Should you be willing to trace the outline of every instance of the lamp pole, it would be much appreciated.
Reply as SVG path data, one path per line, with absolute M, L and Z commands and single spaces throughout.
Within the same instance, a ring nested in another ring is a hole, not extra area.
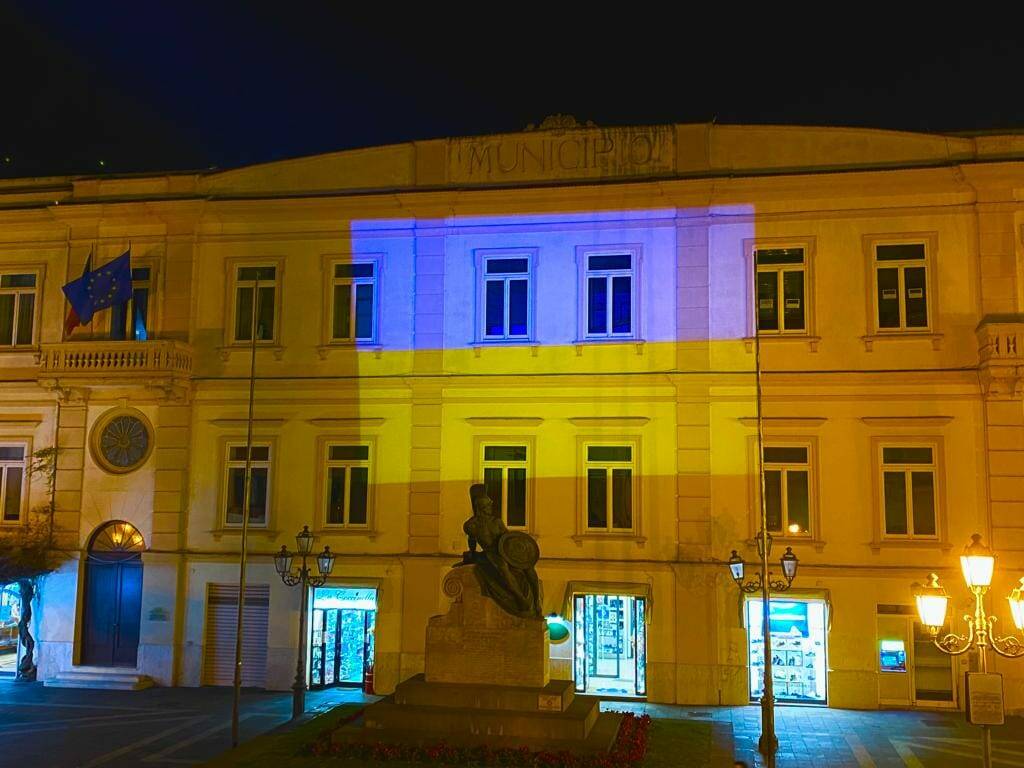
M 314 538 L 307 526 L 296 536 L 297 555 L 301 558 L 301 565 L 294 572 L 292 566 L 295 556 L 283 544 L 281 549 L 274 557 L 275 568 L 284 583 L 289 586 L 301 585 L 301 596 L 299 616 L 299 630 L 296 673 L 292 688 L 293 692 L 293 702 L 292 719 L 300 717 L 305 709 L 305 698 L 306 684 L 305 677 L 306 647 L 305 634 L 307 615 L 308 591 L 309 587 L 318 587 L 323 585 L 333 569 L 335 556 L 327 545 L 316 557 L 318 575 L 314 577 L 306 562 L 311 555 Z
M 967 636 L 950 632 L 940 637 L 939 633 L 945 624 L 949 598 L 944 588 L 939 584 L 937 574 L 931 573 L 925 586 L 915 582 L 912 587 L 921 623 L 930 631 L 935 647 L 949 656 L 958 656 L 976 648 L 979 655 L 979 671 L 985 674 L 988 670 L 987 651 L 990 647 L 996 653 L 1007 658 L 1018 658 L 1024 655 L 1024 644 L 1014 635 L 1002 637 L 996 635 L 994 629 L 996 617 L 986 612 L 983 598 L 992 583 L 995 557 L 981 541 L 981 536 L 975 533 L 961 556 L 961 567 L 965 582 L 974 597 L 974 615 L 966 614 L 964 618 L 968 628 Z M 1008 598 L 1014 623 L 1019 632 L 1024 630 L 1024 577 Z M 982 756 L 984 768 L 992 768 L 992 746 L 990 725 L 982 724 Z
M 778 742 L 775 729 L 770 619 L 770 592 L 785 592 L 790 588 L 796 576 L 799 562 L 791 547 L 787 547 L 780 560 L 784 580 L 772 579 L 768 564 L 772 546 L 772 537 L 763 527 L 758 533 L 756 539 L 760 563 L 760 568 L 754 580 L 744 582 L 745 562 L 736 550 L 732 550 L 728 563 L 731 575 L 738 588 L 744 593 L 760 592 L 762 601 L 763 663 L 763 688 L 761 700 L 762 722 L 762 731 L 759 741 L 759 750 L 763 756 L 765 768 L 774 768 Z

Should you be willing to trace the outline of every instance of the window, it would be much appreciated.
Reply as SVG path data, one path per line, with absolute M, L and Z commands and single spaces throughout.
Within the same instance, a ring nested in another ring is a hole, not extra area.
M 370 446 L 366 444 L 347 445 L 329 444 L 327 448 L 327 505 L 325 521 L 327 526 L 366 527 L 369 523 Z
M 266 527 L 268 518 L 269 482 L 271 455 L 271 446 L 267 444 L 253 444 L 251 451 L 250 511 L 249 518 L 249 526 Z M 227 450 L 225 508 L 225 522 L 227 526 L 241 526 L 243 522 L 245 478 L 246 448 L 245 444 L 229 444 Z
M 152 294 L 151 267 L 138 267 L 132 269 L 132 297 L 127 303 L 111 307 L 111 321 L 110 339 L 147 341 L 149 329 L 149 299 Z
M 765 503 L 769 532 L 789 536 L 806 536 L 810 534 L 811 518 L 810 512 L 809 451 L 808 446 L 765 446 L 763 450 L 763 460 Z
M 277 291 L 278 268 L 274 266 L 238 266 L 235 272 L 235 285 L 233 335 L 233 342 L 247 342 L 252 340 L 254 305 L 254 296 L 257 290 L 255 313 L 256 341 L 272 342 L 276 336 L 275 322 Z
M 37 273 L 9 273 L 0 275 L 0 346 L 26 346 L 33 344 L 37 285 Z
M 936 469 L 933 447 L 901 446 L 882 446 L 882 492 L 884 535 L 899 537 L 937 537 L 937 519 L 935 483 Z
M 586 336 L 591 337 L 631 337 L 634 332 L 634 255 L 629 253 L 586 255 Z
M 373 341 L 376 336 L 376 264 L 372 262 L 358 262 L 356 263 L 337 263 L 333 265 L 331 342 Z
M 483 482 L 492 501 L 495 514 L 501 517 L 509 528 L 525 529 L 528 524 L 527 480 L 528 458 L 528 447 L 524 445 L 492 445 L 483 445 L 482 470 Z
M 510 256 L 504 255 L 483 258 L 483 338 L 487 340 L 526 339 L 530 337 L 531 329 L 530 306 L 530 259 L 526 256 Z
M 806 276 L 805 249 L 800 247 L 786 248 L 759 248 L 754 250 L 757 284 L 757 332 L 764 334 L 806 332 Z
M 22 445 L 0 446 L 0 505 L 2 512 L 0 519 L 5 524 L 16 524 L 21 521 L 22 509 L 22 500 L 26 462 L 26 447 Z
M 928 301 L 928 268 L 925 243 L 875 244 L 874 249 L 875 296 L 877 327 L 879 331 L 926 330 L 930 327 L 930 315 Z
M 634 528 L 633 499 L 634 448 L 630 445 L 586 445 L 585 450 L 586 510 L 586 526 L 588 530 L 621 531 L 630 531 Z

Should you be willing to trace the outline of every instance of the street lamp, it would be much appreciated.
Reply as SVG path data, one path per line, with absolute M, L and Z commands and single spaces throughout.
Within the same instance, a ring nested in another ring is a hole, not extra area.
M 768 568 L 773 541 L 770 534 L 762 527 L 755 539 L 760 562 L 760 568 L 754 580 L 744 582 L 745 562 L 735 549 L 727 562 L 732 578 L 742 593 L 760 592 L 762 604 L 762 623 L 764 650 L 763 689 L 761 701 L 762 717 L 762 732 L 759 742 L 759 750 L 764 757 L 766 766 L 774 766 L 778 742 L 775 731 L 770 619 L 770 592 L 784 592 L 789 590 L 796 576 L 799 562 L 791 547 L 787 547 L 785 553 L 779 558 L 783 579 L 773 579 Z
M 992 582 L 995 558 L 990 549 L 981 543 L 981 536 L 975 532 L 960 558 L 963 577 L 975 600 L 974 615 L 966 614 L 964 618 L 968 628 L 967 636 L 950 632 L 940 637 L 940 632 L 945 624 L 949 598 L 945 590 L 939 583 L 937 574 L 931 572 L 925 585 L 914 583 L 912 588 L 921 624 L 927 628 L 936 647 L 947 655 L 958 656 L 976 648 L 979 654 L 979 668 L 982 673 L 987 672 L 987 650 L 990 646 L 997 654 L 1009 658 L 1024 657 L 1024 644 L 1014 635 L 1002 637 L 996 635 L 994 629 L 996 617 L 986 612 L 983 599 Z M 1024 631 L 1024 577 L 1008 597 L 1013 621 L 1018 631 Z M 983 767 L 991 767 L 991 732 L 989 726 L 982 724 Z
M 283 545 L 278 553 L 274 555 L 275 568 L 284 583 L 289 586 L 301 585 L 302 591 L 300 606 L 299 633 L 299 645 L 295 679 L 292 687 L 293 693 L 293 720 L 303 714 L 306 687 L 305 676 L 305 654 L 306 646 L 305 637 L 308 596 L 308 588 L 322 586 L 333 569 L 335 556 L 327 545 L 316 557 L 318 576 L 313 576 L 306 562 L 311 555 L 314 538 L 306 525 L 296 537 L 297 554 L 301 559 L 301 567 L 294 573 L 292 567 L 295 556 Z

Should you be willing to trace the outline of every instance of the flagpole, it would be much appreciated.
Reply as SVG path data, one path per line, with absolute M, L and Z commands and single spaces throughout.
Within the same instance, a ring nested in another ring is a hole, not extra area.
M 243 622 L 246 583 L 247 539 L 251 500 L 251 457 L 252 447 L 257 326 L 257 310 L 259 299 L 259 273 L 257 269 L 253 292 L 251 327 L 251 351 L 248 404 L 246 455 L 244 475 L 243 510 L 240 546 L 239 582 L 237 607 L 231 731 L 232 747 L 236 747 L 240 744 L 239 725 L 240 695 L 242 679 L 242 656 Z

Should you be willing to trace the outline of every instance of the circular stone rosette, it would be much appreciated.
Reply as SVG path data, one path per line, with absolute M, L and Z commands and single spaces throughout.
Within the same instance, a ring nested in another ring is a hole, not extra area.
M 513 531 L 502 535 L 498 545 L 499 552 L 509 564 L 516 568 L 523 569 L 533 567 L 539 559 L 539 548 L 535 540 L 526 533 Z
M 90 443 L 91 453 L 96 463 L 105 471 L 115 474 L 123 474 L 131 472 L 142 466 L 150 456 L 153 448 L 153 430 L 147 418 L 139 411 L 132 409 L 113 409 L 102 416 L 92 429 Z

